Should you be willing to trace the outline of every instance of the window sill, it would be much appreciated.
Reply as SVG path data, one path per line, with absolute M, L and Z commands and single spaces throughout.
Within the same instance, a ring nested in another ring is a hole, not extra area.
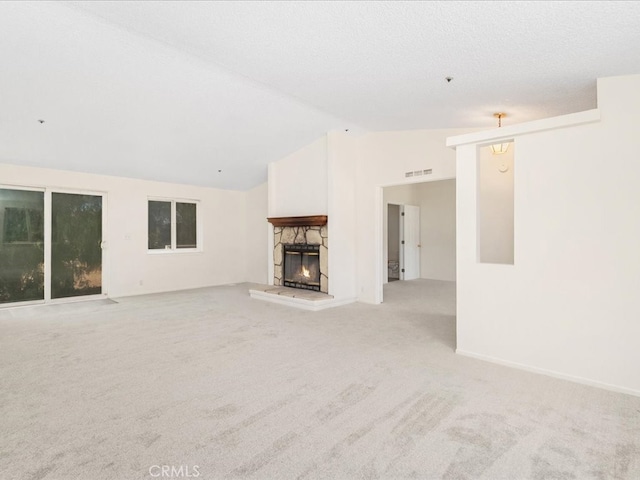
M 166 255 L 179 254 L 177 255 L 186 254 L 199 254 L 203 253 L 203 249 L 157 249 L 153 250 L 147 250 L 148 255 Z

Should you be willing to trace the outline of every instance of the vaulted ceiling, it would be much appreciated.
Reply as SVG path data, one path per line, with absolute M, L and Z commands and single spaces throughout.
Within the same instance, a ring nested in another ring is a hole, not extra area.
M 368 131 L 467 127 L 495 128 L 493 112 L 506 111 L 508 124 L 595 108 L 597 77 L 640 73 L 640 2 L 485 1 L 365 2 L 288 1 L 236 2 L 0 2 L 0 162 L 47 167 L 233 189 L 248 189 L 266 180 L 266 164 L 289 154 L 332 130 L 348 130 L 355 135 Z

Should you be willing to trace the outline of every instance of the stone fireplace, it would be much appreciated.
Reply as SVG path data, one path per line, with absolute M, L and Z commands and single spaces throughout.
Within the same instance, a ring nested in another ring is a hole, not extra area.
M 285 217 L 268 219 L 274 226 L 274 285 L 328 293 L 328 251 L 327 216 L 312 216 L 310 217 Z

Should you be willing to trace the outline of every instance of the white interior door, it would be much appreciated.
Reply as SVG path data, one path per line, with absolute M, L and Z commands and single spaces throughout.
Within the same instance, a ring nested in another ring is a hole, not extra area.
M 420 278 L 420 210 L 418 206 L 404 205 L 401 208 L 401 278 L 403 280 L 410 280 Z

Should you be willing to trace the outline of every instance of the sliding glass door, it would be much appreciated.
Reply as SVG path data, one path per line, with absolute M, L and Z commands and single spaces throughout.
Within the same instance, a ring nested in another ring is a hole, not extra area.
M 44 300 L 44 192 L 14 189 L 0 188 L 0 303 L 8 303 L 40 300 Z
M 61 193 L 53 192 L 51 202 L 51 299 L 90 295 L 102 293 L 102 196 Z
M 20 302 L 30 302 L 102 294 L 103 195 L 41 191 L 0 186 L 0 304 Z

